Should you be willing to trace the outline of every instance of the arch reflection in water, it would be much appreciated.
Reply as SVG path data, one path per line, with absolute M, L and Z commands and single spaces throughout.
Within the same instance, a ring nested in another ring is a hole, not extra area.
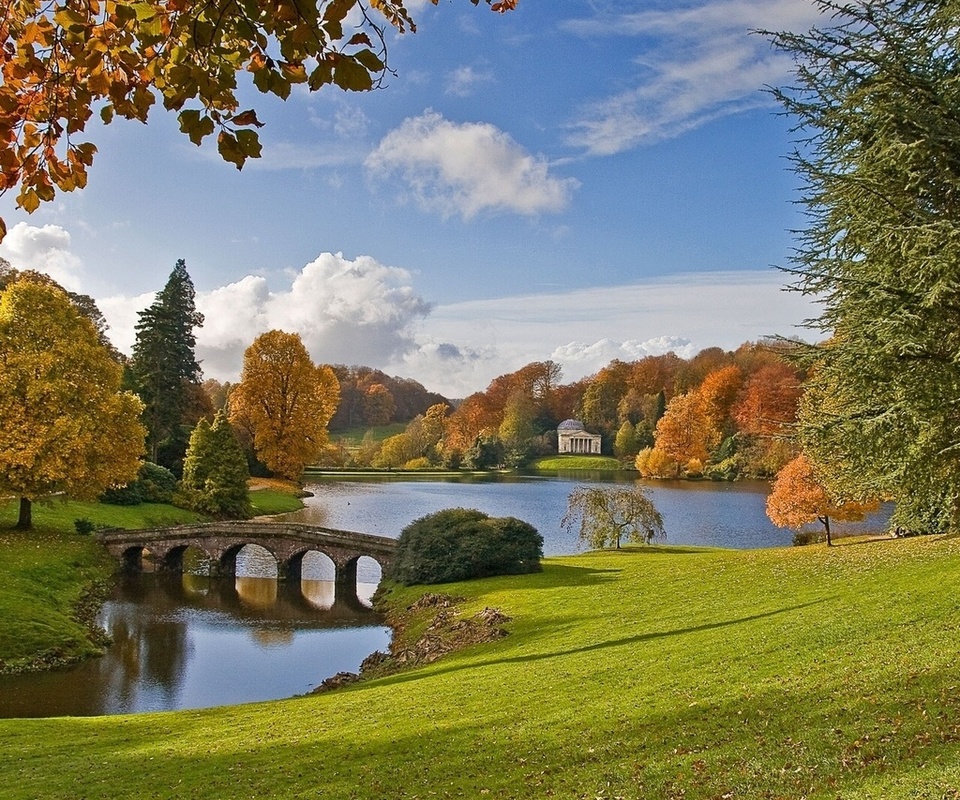
M 0 677 L 0 716 L 13 717 L 108 714 L 204 707 L 280 698 L 308 692 L 322 680 L 341 671 L 357 671 L 362 660 L 373 651 L 389 648 L 389 631 L 378 616 L 355 601 L 334 601 L 328 610 L 322 612 L 302 593 L 299 582 L 259 579 L 272 585 L 273 604 L 251 603 L 241 596 L 236 580 L 183 575 L 139 575 L 125 579 L 105 605 L 99 621 L 115 641 L 103 658 L 91 660 L 72 670 L 44 674 Z

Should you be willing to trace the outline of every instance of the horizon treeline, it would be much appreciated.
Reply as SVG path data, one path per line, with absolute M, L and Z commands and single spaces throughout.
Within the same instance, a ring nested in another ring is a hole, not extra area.
M 537 456 L 557 453 L 556 426 L 572 417 L 603 437 L 602 451 L 649 477 L 708 477 L 727 480 L 742 477 L 770 478 L 798 452 L 791 439 L 805 375 L 788 357 L 800 344 L 778 341 L 747 342 L 731 352 L 714 346 L 685 359 L 672 352 L 627 362 L 615 360 L 591 376 L 564 385 L 561 367 L 553 361 L 535 362 L 494 379 L 486 389 L 455 402 L 427 393 L 418 399 L 439 398 L 433 405 L 409 419 L 408 429 L 381 442 L 369 431 L 362 445 L 347 454 L 342 446 L 326 454 L 325 465 L 394 468 L 522 466 Z M 379 372 L 365 368 L 351 368 L 348 374 L 364 377 L 353 384 L 355 415 L 371 427 L 404 421 L 389 401 L 391 393 Z

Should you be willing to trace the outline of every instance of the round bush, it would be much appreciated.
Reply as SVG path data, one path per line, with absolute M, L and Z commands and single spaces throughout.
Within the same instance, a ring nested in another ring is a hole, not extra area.
M 542 554 L 543 538 L 532 525 L 515 518 L 492 518 L 478 510 L 457 508 L 433 513 L 412 522 L 400 533 L 395 561 L 390 576 L 405 585 L 441 583 L 504 574 L 518 574 L 539 571 Z

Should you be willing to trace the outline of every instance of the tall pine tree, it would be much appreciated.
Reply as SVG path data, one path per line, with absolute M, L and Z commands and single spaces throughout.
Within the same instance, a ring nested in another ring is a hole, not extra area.
M 195 309 L 195 289 L 186 269 L 183 259 L 177 262 L 166 284 L 152 305 L 139 314 L 131 366 L 138 393 L 145 405 L 144 422 L 148 431 L 147 447 L 152 460 L 179 474 L 188 440 L 189 430 L 195 421 L 190 418 L 191 398 L 198 394 L 201 370 L 195 356 L 195 328 L 203 324 L 203 316 Z
M 800 411 L 800 439 L 826 487 L 840 499 L 892 498 L 898 502 L 893 523 L 912 530 L 933 532 L 960 528 L 960 138 L 960 4 L 955 0 L 856 0 L 852 2 L 819 1 L 825 26 L 804 34 L 780 33 L 773 41 L 797 59 L 797 85 L 775 93 L 796 121 L 800 141 L 793 163 L 803 179 L 808 223 L 800 238 L 796 259 L 797 289 L 819 297 L 823 310 L 817 326 L 828 339 L 810 350 L 811 378 L 806 385 Z

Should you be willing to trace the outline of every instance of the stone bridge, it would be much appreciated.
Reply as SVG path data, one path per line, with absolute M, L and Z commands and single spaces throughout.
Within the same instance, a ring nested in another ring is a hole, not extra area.
M 365 555 L 377 561 L 385 573 L 392 563 L 397 540 L 375 535 L 337 530 L 296 523 L 252 521 L 231 521 L 155 529 L 99 531 L 96 536 L 109 552 L 120 561 L 126 571 L 142 570 L 144 551 L 151 556 L 157 571 L 182 572 L 184 552 L 192 545 L 204 553 L 211 563 L 211 576 L 235 576 L 237 555 L 245 545 L 254 544 L 262 547 L 273 555 L 277 563 L 278 579 L 300 579 L 302 571 L 303 558 L 308 552 L 317 551 L 328 556 L 335 566 L 336 593 L 342 595 L 341 588 L 356 590 L 358 558 Z

